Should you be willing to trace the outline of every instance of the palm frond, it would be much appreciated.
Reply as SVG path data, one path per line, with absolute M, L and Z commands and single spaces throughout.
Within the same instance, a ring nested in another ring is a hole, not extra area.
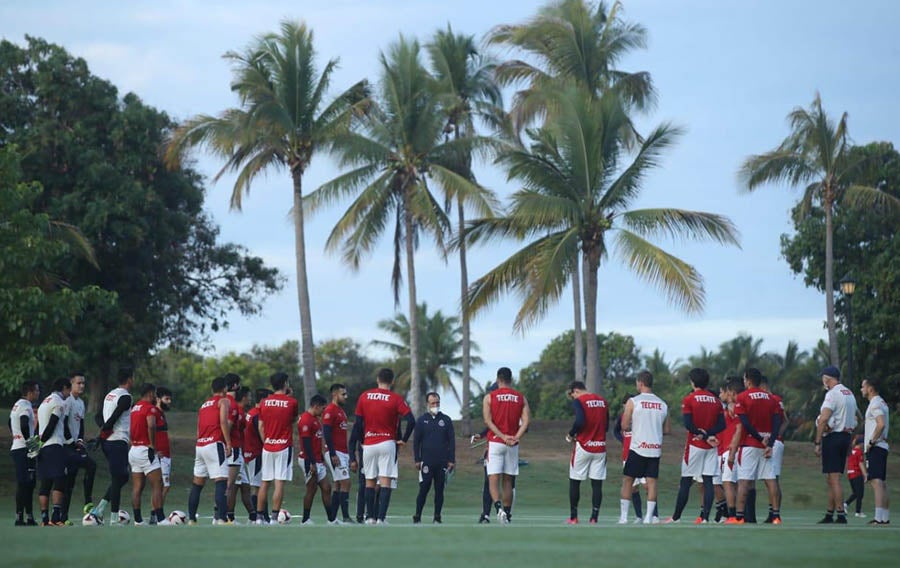
M 621 218 L 625 226 L 644 237 L 650 237 L 658 235 L 664 235 L 674 239 L 680 238 L 684 239 L 701 240 L 709 239 L 718 243 L 739 246 L 738 231 L 732 221 L 726 217 L 716 214 L 669 208 L 631 210 L 622 214 Z

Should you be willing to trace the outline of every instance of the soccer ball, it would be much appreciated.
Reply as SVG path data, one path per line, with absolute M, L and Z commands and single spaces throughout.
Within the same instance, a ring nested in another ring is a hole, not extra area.
M 176 510 L 169 513 L 167 520 L 173 525 L 182 525 L 186 523 L 187 517 L 185 513 L 181 511 Z
M 116 520 L 119 524 L 123 525 L 127 525 L 131 522 L 131 518 L 129 512 L 123 510 L 118 511 L 118 515 Z
M 101 526 L 102 522 L 97 516 L 89 512 L 82 518 L 82 524 L 85 526 Z
M 291 522 L 291 515 L 289 511 L 285 509 L 280 509 L 277 520 L 278 524 L 286 525 Z

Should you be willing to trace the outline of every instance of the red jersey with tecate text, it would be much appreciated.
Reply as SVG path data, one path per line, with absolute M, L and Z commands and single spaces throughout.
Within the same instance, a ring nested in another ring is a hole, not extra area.
M 519 392 L 509 387 L 503 387 L 489 393 L 491 417 L 492 421 L 503 434 L 509 436 L 514 436 L 518 431 L 525 403 L 525 397 Z M 499 442 L 504 442 L 494 434 L 493 430 L 488 430 L 488 441 Z
M 271 452 L 278 452 L 293 446 L 293 431 L 294 421 L 298 414 L 299 405 L 296 399 L 285 394 L 277 393 L 269 396 L 260 403 L 259 419 L 263 424 L 264 431 L 263 450 Z
M 356 416 L 362 418 L 365 431 L 362 445 L 372 445 L 397 438 L 399 416 L 405 416 L 411 412 L 409 407 L 401 396 L 389 390 L 376 388 L 364 392 L 359 398 L 356 408 Z
M 585 423 L 576 435 L 576 440 L 583 450 L 592 453 L 604 453 L 606 449 L 606 439 L 608 423 L 608 408 L 604 398 L 591 392 L 578 396 L 577 401 L 581 406 L 585 416 Z
M 232 424 L 230 431 L 231 445 L 234 448 L 241 448 L 243 444 L 243 438 L 244 424 L 243 417 L 245 412 L 242 406 L 233 397 L 229 392 L 228 396 L 229 402 L 229 410 L 228 419 Z
M 735 434 L 737 426 L 740 422 L 738 417 L 734 414 L 726 409 L 724 411 L 726 428 L 718 437 L 721 441 L 717 449 L 719 455 L 723 455 L 728 451 Z
M 848 479 L 854 479 L 862 476 L 861 464 L 864 458 L 861 448 L 854 447 L 848 455 L 847 466 L 846 465 Z
M 304 446 L 304 438 L 311 439 L 312 445 L 312 461 L 319 462 L 323 462 L 322 439 L 323 437 L 321 424 L 317 418 L 307 411 L 301 414 L 297 424 L 298 435 L 300 439 L 300 448 L 299 457 L 305 460 L 307 458 Z
M 132 446 L 148 446 L 151 444 L 147 417 L 153 417 L 155 426 L 159 427 L 159 419 L 160 413 L 159 409 L 147 401 L 141 400 L 136 403 L 131 409 L 130 422 L 130 437 Z
M 220 424 L 219 401 L 224 397 L 221 395 L 214 395 L 203 403 L 198 412 L 198 425 L 196 446 L 200 447 L 219 442 L 224 443 L 224 435 Z
M 743 415 L 747 416 L 751 426 L 762 436 L 772 433 L 772 420 L 778 411 L 774 398 L 768 393 L 754 387 L 741 392 L 737 397 L 735 407 L 735 413 L 739 416 Z M 765 448 L 764 444 L 745 431 L 741 442 L 742 446 Z
M 348 426 L 347 417 L 345 412 L 338 404 L 332 403 L 325 408 L 322 417 L 322 424 L 331 428 L 332 443 L 334 447 L 332 449 L 337 452 L 348 453 L 348 442 L 347 438 Z
M 244 416 L 244 428 L 242 450 L 245 461 L 249 462 L 261 455 L 263 444 L 259 434 L 256 419 L 259 415 L 259 407 L 252 407 Z
M 682 415 L 691 415 L 694 426 L 707 432 L 717 425 L 719 418 L 722 414 L 722 403 L 718 396 L 706 390 L 695 390 L 687 395 L 682 402 Z M 703 449 L 713 448 L 707 441 L 694 439 L 694 434 L 688 432 L 686 446 L 693 446 Z
M 165 413 L 160 410 L 156 423 L 155 449 L 157 454 L 162 457 L 171 457 L 170 443 L 168 431 L 168 423 L 165 416 Z

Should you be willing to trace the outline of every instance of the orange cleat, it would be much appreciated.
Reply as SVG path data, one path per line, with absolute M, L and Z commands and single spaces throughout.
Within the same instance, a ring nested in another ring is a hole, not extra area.
M 775 525 L 781 525 L 782 523 L 782 521 L 780 517 L 776 517 L 772 520 L 772 524 Z
M 741 525 L 745 523 L 744 519 L 739 519 L 735 517 L 729 517 L 725 522 L 725 524 L 734 525 L 734 524 Z
M 695 525 L 707 524 L 709 522 L 701 517 L 697 517 L 694 522 Z

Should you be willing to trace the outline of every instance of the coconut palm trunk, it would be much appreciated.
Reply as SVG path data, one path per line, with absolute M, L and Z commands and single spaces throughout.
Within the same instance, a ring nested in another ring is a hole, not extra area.
M 825 220 L 826 224 L 825 237 L 825 286 L 826 312 L 831 364 L 836 366 L 840 364 L 837 338 L 835 324 L 833 260 L 833 194 L 830 186 L 825 187 Z
M 467 436 L 471 435 L 471 420 L 468 414 L 471 396 L 470 389 L 471 352 L 469 315 L 465 307 L 467 303 L 468 279 L 465 234 L 465 214 L 462 198 L 458 198 L 458 206 L 460 275 L 461 293 L 461 319 L 462 341 L 462 400 L 463 434 Z
M 573 298 L 574 312 L 574 358 L 575 380 L 584 380 L 584 348 L 582 328 L 581 289 L 580 267 L 576 258 L 576 266 L 572 275 Z
M 410 380 L 409 401 L 414 416 L 419 416 L 423 411 L 423 405 L 420 380 L 419 357 L 419 341 L 417 299 L 414 259 L 415 246 L 414 248 L 413 220 L 412 213 L 408 207 L 404 207 L 404 233 L 406 253 L 409 307 L 410 341 Z
M 292 171 L 293 185 L 293 216 L 295 235 L 295 249 L 298 299 L 301 327 L 301 341 L 303 376 L 304 407 L 308 407 L 310 399 L 316 392 L 316 383 L 314 349 L 308 281 L 305 251 L 305 237 L 302 186 L 302 172 L 297 169 Z
M 589 391 L 600 394 L 602 390 L 602 378 L 600 372 L 599 346 L 597 340 L 597 310 L 598 276 L 600 253 L 596 246 L 588 245 L 583 253 L 585 334 L 588 339 L 586 343 L 586 385 Z

